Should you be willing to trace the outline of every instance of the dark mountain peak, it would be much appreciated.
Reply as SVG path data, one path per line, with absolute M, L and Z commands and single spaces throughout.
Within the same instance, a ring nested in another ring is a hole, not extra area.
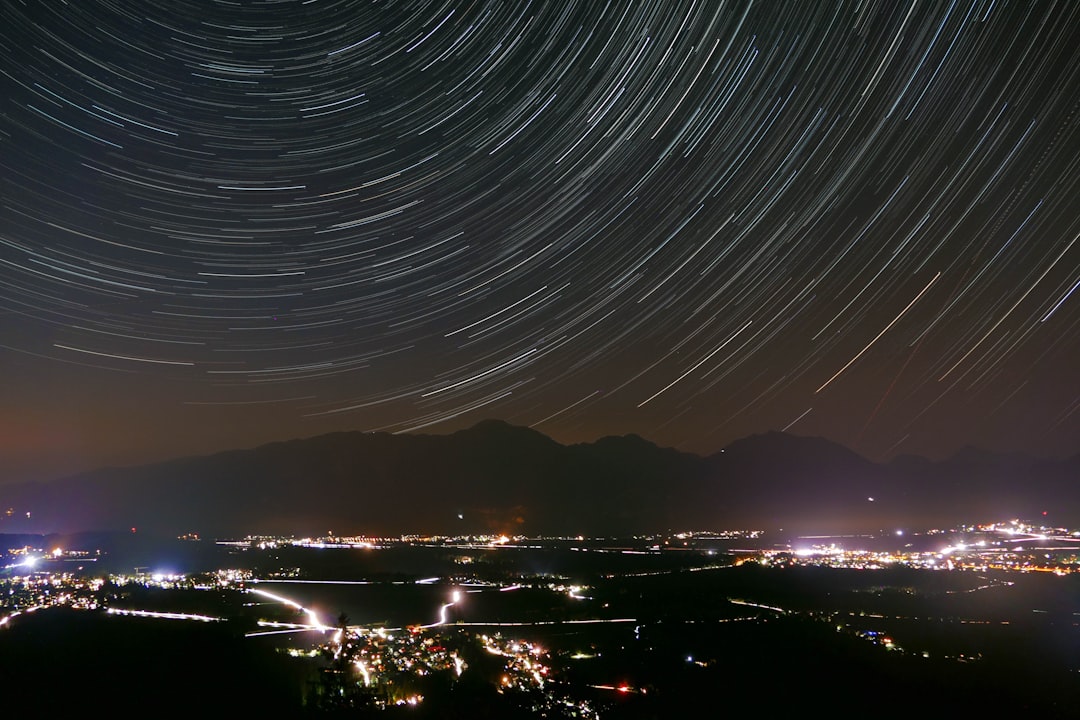
M 764 432 L 734 441 L 718 453 L 712 455 L 710 459 L 730 461 L 738 457 L 753 457 L 780 462 L 791 461 L 818 464 L 840 462 L 848 464 L 872 464 L 867 460 L 847 447 L 818 436 L 800 436 L 777 431 Z
M 540 444 L 555 446 L 559 444 L 546 435 L 529 427 L 515 425 L 499 419 L 485 419 L 466 429 L 455 432 L 449 437 L 484 442 L 509 442 L 521 444 L 526 443 L 534 445 Z
M 523 426 L 514 425 L 501 419 L 495 418 L 488 418 L 479 421 L 467 429 L 459 431 L 454 434 L 469 433 L 485 433 L 516 432 L 522 430 L 528 430 L 531 432 L 537 432 Z
M 648 447 L 660 449 L 654 443 L 636 434 L 628 434 L 624 435 L 618 435 L 604 436 L 590 444 L 599 447 L 613 448 L 626 447 L 632 447 L 641 448 Z
M 669 447 L 661 447 L 637 434 L 604 436 L 591 443 L 579 443 L 569 447 L 570 452 L 578 457 L 603 457 L 619 464 L 649 463 L 658 461 L 667 462 L 682 459 L 692 462 L 701 462 L 701 458 Z
M 206 536 L 272 532 L 306 534 L 320 528 L 375 534 L 497 532 L 618 534 L 677 527 L 796 527 L 821 531 L 1019 517 L 1051 505 L 1061 520 L 1080 513 L 1080 499 L 1075 491 L 1078 463 L 1027 460 L 1023 466 L 1011 464 L 1017 457 L 969 449 L 940 464 L 906 456 L 880 466 L 827 439 L 768 432 L 739 440 L 708 458 L 660 447 L 639 435 L 607 436 L 594 442 L 565 446 L 532 429 L 490 419 L 468 429 L 445 435 L 341 432 L 145 466 L 89 472 L 47 484 L 0 485 L 0 507 L 19 509 L 11 519 L 0 517 L 0 532 L 43 532 L 94 529 L 174 533 L 196 531 Z

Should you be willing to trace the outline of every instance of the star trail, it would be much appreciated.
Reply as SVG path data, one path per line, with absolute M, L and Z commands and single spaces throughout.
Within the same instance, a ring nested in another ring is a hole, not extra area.
M 877 460 L 908 452 L 941 457 L 968 445 L 1060 456 L 1080 450 L 1080 119 L 1080 5 L 1070 2 L 556 2 L 359 2 L 339 0 L 80 0 L 9 0 L 0 7 L 0 221 L 0 360 L 4 373 L 0 423 L 0 482 L 222 449 L 337 430 L 448 432 L 494 416 L 570 443 L 630 432 L 682 449 L 708 453 L 743 435 L 771 430 L 829 437 Z

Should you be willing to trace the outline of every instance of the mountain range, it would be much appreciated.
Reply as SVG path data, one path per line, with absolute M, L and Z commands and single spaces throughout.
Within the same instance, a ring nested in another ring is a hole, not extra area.
M 668 530 L 785 529 L 812 532 L 842 532 L 897 527 L 927 527 L 1021 517 L 1063 527 L 1080 525 L 1080 454 L 1061 461 L 967 449 L 940 463 L 906 455 L 887 463 L 874 463 L 829 440 L 772 432 L 743 438 L 707 458 L 657 446 L 635 435 L 603 438 L 592 443 L 563 445 L 534 430 L 492 420 L 449 435 L 344 432 L 135 467 L 100 469 L 45 483 L 0 484 L 0 533 L 130 529 L 168 534 L 195 532 L 211 537 L 251 534 L 444 534 L 609 535 L 660 532 Z

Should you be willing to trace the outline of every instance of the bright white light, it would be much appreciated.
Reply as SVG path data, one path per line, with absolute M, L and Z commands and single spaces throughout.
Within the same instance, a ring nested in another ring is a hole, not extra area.
M 356 667 L 358 668 L 364 678 L 364 682 L 365 686 L 370 686 L 371 680 L 369 671 L 363 661 L 358 659 L 355 662 Z
M 294 601 L 257 588 L 250 588 L 249 592 L 263 596 L 275 601 L 295 608 L 307 614 L 312 628 L 324 632 L 333 629 L 329 626 L 324 625 L 313 610 L 304 607 Z

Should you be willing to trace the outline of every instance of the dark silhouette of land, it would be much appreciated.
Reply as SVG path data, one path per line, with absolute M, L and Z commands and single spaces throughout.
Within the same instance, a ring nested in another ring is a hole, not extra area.
M 42 718 L 73 711 L 89 715 L 131 714 L 144 715 L 167 707 L 173 716 L 224 716 L 229 713 L 260 714 L 283 712 L 294 717 L 303 706 L 304 666 L 252 644 L 227 623 L 210 624 L 141 619 L 137 621 L 96 613 L 56 608 L 37 613 L 3 630 L 0 669 L 8 707 L 36 711 Z
M 902 717 L 955 714 L 999 716 L 1026 713 L 1043 718 L 1073 717 L 1080 690 L 1075 674 L 1078 658 L 1071 616 L 1078 578 L 1012 575 L 1017 585 L 996 590 L 999 607 L 964 590 L 983 581 L 971 575 L 896 568 L 872 573 L 822 568 L 764 568 L 750 564 L 726 570 L 604 579 L 591 589 L 591 607 L 638 618 L 629 624 L 513 628 L 514 637 L 531 634 L 552 654 L 553 684 L 576 697 L 591 697 L 605 718 L 713 717 L 732 712 L 819 713 L 831 717 Z M 230 620 L 209 624 L 111 616 L 101 613 L 54 608 L 21 617 L 0 631 L 0 670 L 9 706 L 36 710 L 42 715 L 113 708 L 137 712 L 166 706 L 175 714 L 293 717 L 470 718 L 540 717 L 527 694 L 497 692 L 504 661 L 483 651 L 468 628 L 443 628 L 439 640 L 458 647 L 468 667 L 463 675 L 433 673 L 422 681 L 423 704 L 380 711 L 359 704 L 321 702 L 319 661 L 286 657 L 266 638 L 244 638 L 251 625 L 225 603 L 220 609 Z M 134 588 L 126 601 L 142 608 L 176 602 L 192 610 L 216 599 Z M 857 628 L 893 631 L 905 649 L 891 652 L 856 636 Z M 787 607 L 785 612 L 752 609 L 727 602 L 734 596 Z M 527 618 L 529 604 L 549 602 L 540 593 L 522 599 L 517 618 Z M 958 650 L 979 656 L 972 663 L 955 660 Z M 633 688 L 627 695 L 610 690 L 613 681 Z M 571 659 L 581 649 L 590 650 L 589 660 Z M 1028 605 L 1051 608 L 1046 614 L 1032 614 Z M 471 607 L 465 613 L 485 614 L 484 608 Z
M 51 482 L 0 485 L 0 507 L 14 511 L 0 516 L 0 532 L 68 532 L 86 530 L 130 530 L 176 534 L 195 531 L 207 536 L 264 533 L 466 534 L 471 533 L 616 535 L 664 530 L 751 527 L 836 531 L 1043 516 L 1049 524 L 1067 525 L 1080 519 L 1080 454 L 1061 462 L 968 449 L 941 463 L 906 456 L 885 464 L 874 463 L 825 439 L 770 433 L 744 438 L 708 458 L 659 447 L 637 436 L 607 437 L 593 443 L 564 446 L 538 432 L 497 421 L 485 421 L 469 429 L 447 435 L 395 435 L 383 433 L 339 433 L 139 467 L 103 469 Z

